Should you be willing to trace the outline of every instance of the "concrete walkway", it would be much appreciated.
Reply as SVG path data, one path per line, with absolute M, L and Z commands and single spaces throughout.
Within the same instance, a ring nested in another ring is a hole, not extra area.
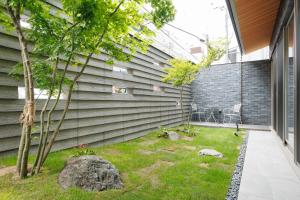
M 250 131 L 245 161 L 239 193 L 239 200 L 300 200 L 300 179 L 297 175 L 295 167 L 291 159 L 288 158 L 286 150 L 278 139 L 277 136 L 269 131 Z

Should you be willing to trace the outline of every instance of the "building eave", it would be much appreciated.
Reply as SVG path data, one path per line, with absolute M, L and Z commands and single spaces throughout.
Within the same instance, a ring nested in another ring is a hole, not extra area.
M 244 54 L 245 51 L 243 45 L 240 31 L 239 26 L 236 10 L 235 1 L 233 0 L 226 0 L 226 3 L 227 7 L 230 17 L 233 27 L 238 43 L 241 54 Z

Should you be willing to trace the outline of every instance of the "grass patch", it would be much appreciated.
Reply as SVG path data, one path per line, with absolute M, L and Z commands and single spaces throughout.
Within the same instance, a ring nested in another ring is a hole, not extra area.
M 239 152 L 237 147 L 242 143 L 244 134 L 239 137 L 233 135 L 234 129 L 198 127 L 193 127 L 197 135 L 191 140 L 182 139 L 178 141 L 172 141 L 162 138 L 156 138 L 160 131 L 154 131 L 144 137 L 122 143 L 91 149 L 99 156 L 113 163 L 120 171 L 125 187 L 120 190 L 112 190 L 100 192 L 88 192 L 75 188 L 65 190 L 61 189 L 57 182 L 58 173 L 62 170 L 67 159 L 76 154 L 77 149 L 64 150 L 59 152 L 51 153 L 45 164 L 45 168 L 41 174 L 22 180 L 14 180 L 11 174 L 0 177 L 0 200 L 35 199 L 52 200 L 56 199 L 63 200 L 90 199 L 121 200 L 168 200 L 172 199 L 181 200 L 205 200 L 224 199 L 226 195 L 227 191 Z M 203 148 L 212 148 L 224 154 L 224 158 L 219 159 L 212 157 L 199 157 L 197 152 Z M 0 166 L 10 166 L 15 164 L 16 157 L 0 158 Z

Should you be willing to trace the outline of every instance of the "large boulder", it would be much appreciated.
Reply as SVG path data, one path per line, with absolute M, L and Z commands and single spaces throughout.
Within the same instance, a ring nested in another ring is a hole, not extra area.
M 93 155 L 84 155 L 86 156 L 75 157 L 71 158 L 67 163 L 67 164 L 60 174 L 58 180 L 59 184 L 64 188 L 74 187 L 78 187 L 90 191 L 100 191 L 110 189 L 119 189 L 123 187 L 118 170 L 109 162 L 98 157 Z

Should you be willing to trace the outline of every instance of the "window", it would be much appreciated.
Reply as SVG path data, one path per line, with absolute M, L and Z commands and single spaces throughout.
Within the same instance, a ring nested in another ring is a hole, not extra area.
M 47 99 L 48 97 L 48 92 L 47 90 L 43 90 L 36 88 L 34 88 L 34 99 Z M 18 99 L 25 99 L 25 87 L 18 87 Z M 61 92 L 60 99 L 65 99 L 65 95 L 62 93 Z M 56 96 L 52 96 L 51 99 L 56 99 Z
M 160 67 L 164 67 L 164 63 L 156 61 L 152 63 L 155 64 L 153 65 Z
M 127 88 L 123 88 L 115 86 L 112 86 L 112 93 L 117 94 L 127 94 L 128 93 L 128 89 Z
M 159 64 L 160 67 L 165 67 L 165 64 L 161 62 Z
M 124 73 L 128 74 L 128 70 L 127 69 L 115 66 L 113 66 L 113 71 L 118 72 Z
M 159 87 L 161 86 L 153 85 L 153 91 L 159 92 L 163 92 L 163 88 Z

